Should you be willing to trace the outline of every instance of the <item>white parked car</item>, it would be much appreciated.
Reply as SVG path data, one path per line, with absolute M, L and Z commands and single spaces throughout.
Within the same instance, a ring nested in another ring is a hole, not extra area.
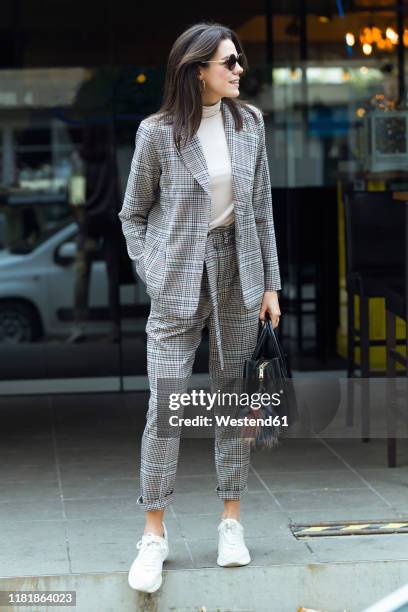
M 14 253 L 8 249 L 0 249 L 0 342 L 16 343 L 31 342 L 44 338 L 69 336 L 73 323 L 65 314 L 73 311 L 74 302 L 76 237 L 78 229 L 76 223 L 72 222 L 62 228 L 49 231 L 48 235 L 28 253 Z M 106 265 L 101 256 L 92 262 L 89 298 L 90 311 L 94 308 L 108 309 L 108 287 Z M 121 305 L 132 305 L 149 302 L 143 284 L 135 281 L 132 285 L 120 286 Z M 104 333 L 110 328 L 108 313 L 106 319 L 87 322 L 87 333 L 92 334 Z M 123 330 L 130 331 L 140 329 L 137 320 L 127 319 Z

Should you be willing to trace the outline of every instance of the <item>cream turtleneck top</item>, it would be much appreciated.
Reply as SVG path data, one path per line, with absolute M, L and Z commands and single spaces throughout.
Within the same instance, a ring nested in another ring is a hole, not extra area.
M 202 109 L 202 119 L 197 134 L 200 140 L 204 153 L 211 181 L 211 212 L 209 229 L 221 226 L 229 225 L 234 222 L 234 208 L 232 187 L 231 166 L 230 154 L 225 134 L 220 99 L 217 103 L 209 106 L 203 105 Z

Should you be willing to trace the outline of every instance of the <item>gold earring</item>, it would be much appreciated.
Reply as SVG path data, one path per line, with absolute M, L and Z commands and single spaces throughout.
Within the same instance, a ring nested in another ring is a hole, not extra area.
M 205 80 L 203 79 L 201 79 L 202 87 L 203 91 L 205 91 L 206 85 Z

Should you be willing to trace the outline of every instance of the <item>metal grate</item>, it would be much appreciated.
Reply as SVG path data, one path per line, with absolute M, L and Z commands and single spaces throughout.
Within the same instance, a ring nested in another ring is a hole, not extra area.
M 356 521 L 330 522 L 326 522 L 303 524 L 290 524 L 289 526 L 293 534 L 296 538 L 309 537 L 335 536 L 356 535 L 388 534 L 395 533 L 408 533 L 408 520 L 402 519 L 401 520 L 393 519 L 391 520 L 378 520 Z

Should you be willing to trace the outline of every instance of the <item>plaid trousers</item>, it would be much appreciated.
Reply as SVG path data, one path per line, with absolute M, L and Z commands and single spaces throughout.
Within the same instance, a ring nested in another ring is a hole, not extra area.
M 256 345 L 259 327 L 259 314 L 262 298 L 256 306 L 248 310 L 244 304 L 240 283 L 235 242 L 235 224 L 228 226 L 214 228 L 208 232 L 205 251 L 204 267 L 199 302 L 196 312 L 187 318 L 168 317 L 165 310 L 158 301 L 151 299 L 151 308 L 146 327 L 147 339 L 147 366 L 150 388 L 149 406 L 141 446 L 141 494 L 136 501 L 143 511 L 165 508 L 173 501 L 180 442 L 180 436 L 157 438 L 157 379 L 166 378 L 188 379 L 191 375 L 196 352 L 201 340 L 203 327 L 207 324 L 209 335 L 209 369 L 210 381 L 220 376 L 242 378 L 244 360 L 250 357 Z M 239 499 L 246 492 L 250 458 L 250 447 L 241 437 L 223 438 L 216 427 L 215 432 L 215 460 L 218 485 L 215 490 L 220 499 Z

